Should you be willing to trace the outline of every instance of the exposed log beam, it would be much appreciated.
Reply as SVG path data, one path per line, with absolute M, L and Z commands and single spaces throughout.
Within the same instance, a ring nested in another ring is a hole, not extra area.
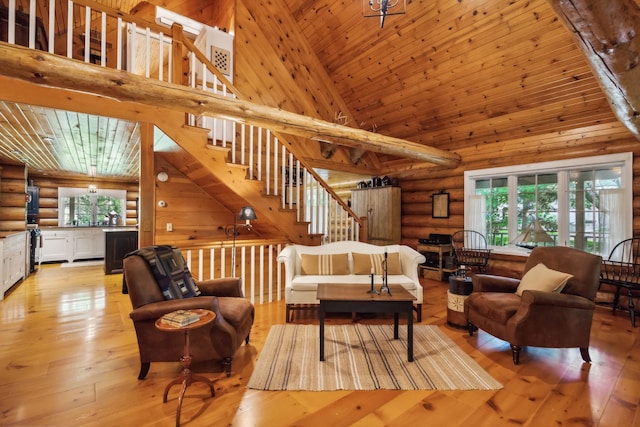
M 33 51 L 23 47 L 0 42 L 0 74 L 36 84 L 98 94 L 118 100 L 151 105 L 198 115 L 224 117 L 286 133 L 305 137 L 316 140 L 337 140 L 342 145 L 361 148 L 374 152 L 415 159 L 454 168 L 461 160 L 457 154 L 412 142 L 348 127 L 257 104 L 150 79 L 124 72 L 100 67 L 38 51 Z
M 556 12 L 563 20 L 565 24 L 574 34 L 578 43 L 599 79 L 617 117 L 639 140 L 640 138 L 640 79 L 640 7 L 634 0 L 548 0 Z

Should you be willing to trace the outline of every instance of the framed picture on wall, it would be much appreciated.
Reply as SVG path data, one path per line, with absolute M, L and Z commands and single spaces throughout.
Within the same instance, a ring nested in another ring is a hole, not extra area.
M 432 218 L 449 218 L 449 194 L 443 191 L 432 195 Z

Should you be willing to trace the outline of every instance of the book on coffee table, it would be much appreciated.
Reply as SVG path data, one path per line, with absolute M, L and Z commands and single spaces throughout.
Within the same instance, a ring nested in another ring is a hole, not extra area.
M 200 315 L 194 311 L 186 310 L 177 310 L 163 315 L 161 319 L 161 323 L 164 324 L 178 327 L 182 327 L 196 322 L 200 319 Z

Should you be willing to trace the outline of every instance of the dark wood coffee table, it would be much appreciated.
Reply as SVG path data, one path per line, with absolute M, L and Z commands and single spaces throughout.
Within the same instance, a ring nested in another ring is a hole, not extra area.
M 350 284 L 318 284 L 317 295 L 319 302 L 319 314 L 320 330 L 319 334 L 320 344 L 320 361 L 324 361 L 324 323 L 327 312 L 351 313 L 356 312 L 379 313 L 394 313 L 394 339 L 398 339 L 398 322 L 400 313 L 405 313 L 407 318 L 407 358 L 409 362 L 413 362 L 413 302 L 417 299 L 400 285 L 389 285 L 391 295 L 386 293 L 380 294 L 369 294 L 370 285 Z

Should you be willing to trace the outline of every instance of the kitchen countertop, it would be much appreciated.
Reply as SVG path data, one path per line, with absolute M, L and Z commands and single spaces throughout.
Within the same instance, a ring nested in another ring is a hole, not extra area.
M 10 236 L 27 232 L 28 230 L 17 230 L 13 231 L 1 231 L 0 234 L 0 238 L 5 238 Z

